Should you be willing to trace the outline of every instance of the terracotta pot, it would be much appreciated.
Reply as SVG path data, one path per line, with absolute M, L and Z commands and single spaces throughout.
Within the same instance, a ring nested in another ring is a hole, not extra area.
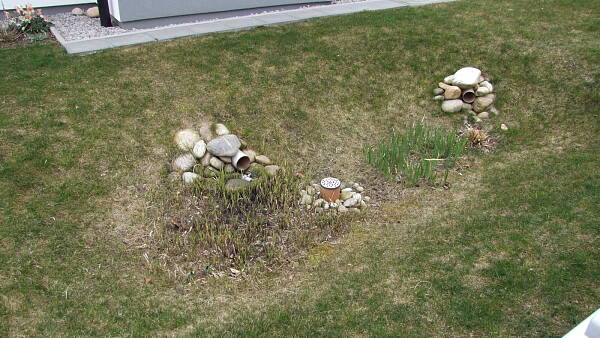
M 341 182 L 335 178 L 329 177 L 322 180 L 320 186 L 320 194 L 322 198 L 328 202 L 334 202 L 340 198 L 341 190 Z

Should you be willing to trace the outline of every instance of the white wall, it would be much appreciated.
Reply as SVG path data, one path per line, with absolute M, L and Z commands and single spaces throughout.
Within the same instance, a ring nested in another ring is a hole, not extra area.
M 5 9 L 14 9 L 16 5 L 21 6 L 27 4 L 31 4 L 34 8 L 43 7 L 54 6 L 69 5 L 90 3 L 96 1 L 84 0 L 0 0 L 0 9 L 2 9 L 2 3 Z

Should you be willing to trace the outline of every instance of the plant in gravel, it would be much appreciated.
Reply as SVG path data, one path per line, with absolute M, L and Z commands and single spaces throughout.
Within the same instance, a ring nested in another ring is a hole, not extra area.
M 8 12 L 4 12 L 7 18 L 7 24 L 9 28 L 16 28 L 27 34 L 37 34 L 49 32 L 52 23 L 46 20 L 45 16 L 42 13 L 41 9 L 35 9 L 29 4 L 26 5 L 15 7 L 16 17 L 12 17 Z
M 422 180 L 435 185 L 439 172 L 443 172 L 444 183 L 446 183 L 448 174 L 462 154 L 468 141 L 465 137 L 460 136 L 453 132 L 426 126 L 420 123 L 415 123 L 403 134 L 394 132 L 388 140 L 382 140 L 377 146 L 365 146 L 364 151 L 368 163 L 383 171 L 385 175 L 411 185 L 416 185 Z

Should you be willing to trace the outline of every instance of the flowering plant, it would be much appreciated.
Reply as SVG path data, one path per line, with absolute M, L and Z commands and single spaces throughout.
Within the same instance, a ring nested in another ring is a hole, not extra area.
M 11 16 L 7 11 L 5 14 L 9 28 L 17 28 L 25 33 L 33 33 L 35 34 L 48 32 L 52 23 L 46 20 L 40 9 L 35 9 L 29 4 L 22 7 L 20 6 L 15 6 L 16 17 Z

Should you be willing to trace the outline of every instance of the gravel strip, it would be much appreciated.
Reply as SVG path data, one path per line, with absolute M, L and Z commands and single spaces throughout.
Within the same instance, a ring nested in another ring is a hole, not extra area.
M 48 20 L 53 23 L 55 27 L 66 41 L 72 41 L 90 39 L 137 31 L 141 29 L 126 29 L 119 27 L 101 27 L 99 18 L 90 18 L 85 15 L 78 16 L 74 15 L 70 13 L 63 13 L 47 16 Z M 364 0 L 333 0 L 331 5 L 366 1 Z M 262 14 L 280 12 L 286 10 L 273 10 L 257 13 L 245 17 Z M 220 19 L 212 19 L 208 20 L 190 22 L 184 24 L 194 23 L 215 21 Z M 153 28 L 166 27 L 171 27 L 180 25 L 182 24 L 170 24 L 172 25 L 159 26 Z M 320 6 L 308 5 L 301 8 L 316 7 Z

